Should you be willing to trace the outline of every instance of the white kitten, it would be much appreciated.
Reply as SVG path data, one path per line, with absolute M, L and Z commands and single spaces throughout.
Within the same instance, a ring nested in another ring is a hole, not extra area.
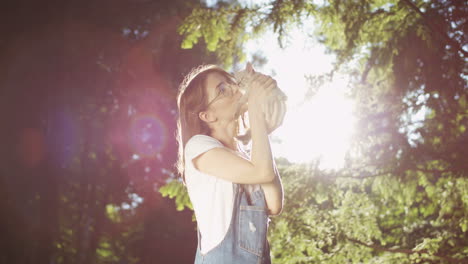
M 251 64 L 252 63 L 247 63 L 246 68 L 238 72 L 234 73 L 234 76 L 238 82 L 241 90 L 243 92 L 243 96 L 240 101 L 240 104 L 243 105 L 247 103 L 248 99 L 250 85 L 253 79 L 255 72 Z M 281 100 L 286 101 L 287 97 L 284 92 L 277 87 L 277 88 L 273 90 L 269 97 L 267 99 L 267 104 L 272 104 L 276 100 Z M 264 113 L 266 113 L 267 106 L 265 103 L 262 107 Z
M 234 72 L 234 76 L 239 84 L 240 89 L 243 95 L 239 102 L 239 109 L 244 109 L 240 111 L 242 112 L 247 111 L 246 105 L 248 100 L 250 85 L 256 73 L 252 67 L 251 63 L 247 63 L 246 68 L 238 72 Z M 267 113 L 267 106 L 272 105 L 275 101 L 279 100 L 286 101 L 287 97 L 283 91 L 282 91 L 277 87 L 273 89 L 267 100 L 266 104 L 262 105 L 262 109 L 264 113 Z M 248 143 L 251 139 L 250 128 L 247 127 L 244 134 L 237 135 L 237 139 L 243 142 L 244 145 Z M 245 123 L 244 121 L 244 126 L 248 126 Z

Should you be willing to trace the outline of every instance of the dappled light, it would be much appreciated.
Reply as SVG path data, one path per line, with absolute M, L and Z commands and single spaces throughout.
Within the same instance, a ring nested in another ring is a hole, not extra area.
M 287 111 L 283 124 L 269 135 L 272 151 L 282 184 L 284 199 L 281 214 L 269 217 L 268 236 L 272 263 L 283 264 L 402 263 L 465 263 L 468 258 L 468 147 L 468 104 L 466 27 L 468 10 L 465 1 L 403 0 L 307 1 L 303 0 L 181 1 L 94 1 L 92 5 L 77 1 L 25 1 L 5 3 L 0 10 L 2 37 L 0 44 L 1 130 L 0 165 L 1 246 L 0 263 L 115 264 L 193 263 L 197 246 L 197 222 L 186 184 L 176 170 L 178 147 L 176 136 L 178 113 L 176 100 L 179 84 L 191 69 L 202 64 L 216 64 L 230 72 L 238 72 L 250 61 L 256 71 L 270 75 L 287 96 Z M 251 223 L 249 231 L 260 230 Z
M 144 157 L 156 157 L 167 144 L 168 130 L 165 124 L 155 116 L 147 116 L 143 115 L 141 116 L 136 116 L 131 122 L 129 130 L 129 143 L 131 146 L 134 153 L 139 156 Z

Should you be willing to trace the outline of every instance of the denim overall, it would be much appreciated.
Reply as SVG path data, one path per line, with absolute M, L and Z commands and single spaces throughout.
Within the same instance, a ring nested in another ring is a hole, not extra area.
M 263 188 L 261 188 L 251 193 L 250 197 L 244 189 L 242 185 L 233 183 L 234 187 L 234 203 L 232 217 L 228 230 L 223 240 L 216 246 L 205 254 L 200 253 L 200 237 L 201 235 L 197 227 L 198 244 L 194 264 L 271 264 L 270 255 L 270 250 L 267 238 L 268 221 L 269 221 Z

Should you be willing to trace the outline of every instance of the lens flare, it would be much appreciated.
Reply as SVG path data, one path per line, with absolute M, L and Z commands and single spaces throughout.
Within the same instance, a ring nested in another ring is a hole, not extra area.
M 140 156 L 147 157 L 155 157 L 164 149 L 167 142 L 167 129 L 164 123 L 160 119 L 155 116 L 151 115 L 142 115 L 134 118 L 130 125 L 129 134 L 129 143 L 134 153 Z
M 50 123 L 49 128 L 50 132 L 46 134 L 47 149 L 54 164 L 62 168 L 71 168 L 73 161 L 73 157 L 78 154 L 79 146 L 79 141 L 81 134 L 81 127 L 72 113 L 61 108 L 57 108 L 50 116 Z

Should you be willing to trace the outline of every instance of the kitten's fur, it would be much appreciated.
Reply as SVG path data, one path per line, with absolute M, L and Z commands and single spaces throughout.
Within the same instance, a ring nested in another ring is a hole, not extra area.
M 251 64 L 249 62 L 244 70 L 234 73 L 234 75 L 239 84 L 241 89 L 244 93 L 243 97 L 241 99 L 241 104 L 243 104 L 247 103 L 250 85 L 254 76 L 255 72 Z M 275 100 L 279 99 L 280 100 L 286 101 L 287 97 L 283 91 L 281 91 L 277 86 L 277 89 L 274 89 L 271 95 L 267 98 L 267 103 L 271 103 Z M 262 108 L 264 110 L 264 114 L 266 111 L 266 105 L 263 105 Z
M 250 85 L 253 79 L 255 72 L 251 64 L 247 62 L 246 68 L 238 72 L 234 73 L 234 76 L 239 84 L 240 88 L 244 93 L 240 101 L 240 105 L 246 104 L 248 100 L 249 92 Z M 286 101 L 287 97 L 285 93 L 277 87 L 278 88 L 274 89 L 267 99 L 266 104 L 262 105 L 263 112 L 266 113 L 268 104 L 273 104 L 275 100 L 279 100 Z M 244 145 L 250 141 L 251 137 L 250 132 L 250 128 L 247 128 L 246 132 L 242 135 L 238 135 L 236 138 L 243 142 Z

